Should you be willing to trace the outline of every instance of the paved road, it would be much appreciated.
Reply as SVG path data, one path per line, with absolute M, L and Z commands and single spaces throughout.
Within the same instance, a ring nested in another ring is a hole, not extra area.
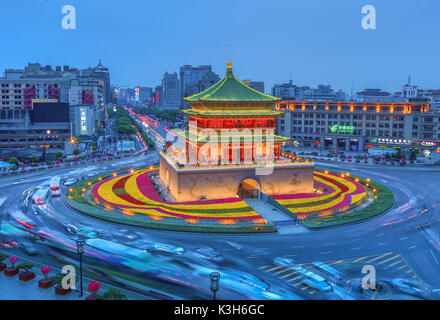
M 282 297 L 289 297 L 284 289 L 301 298 L 349 298 L 345 294 L 323 293 L 307 284 L 292 268 L 274 265 L 274 258 L 281 256 L 293 258 L 296 264 L 307 266 L 316 261 L 325 261 L 344 273 L 348 279 L 362 278 L 362 265 L 369 264 L 376 266 L 378 280 L 390 280 L 396 278 L 411 279 L 428 288 L 431 293 L 440 288 L 440 245 L 433 235 L 438 235 L 440 199 L 439 167 L 420 168 L 374 168 L 374 170 L 353 164 L 345 164 L 341 167 L 337 164 L 318 163 L 316 167 L 347 171 L 359 176 L 368 177 L 389 187 L 395 195 L 397 200 L 395 208 L 386 214 L 362 223 L 319 231 L 265 235 L 234 235 L 198 234 L 151 230 L 125 226 L 119 226 L 77 214 L 66 207 L 60 199 L 53 199 L 47 207 L 48 215 L 53 221 L 64 222 L 87 226 L 104 234 L 113 242 L 140 248 L 141 242 L 166 243 L 185 248 L 187 255 L 171 257 L 197 269 L 188 273 L 195 275 L 200 270 L 218 270 L 224 274 L 249 274 L 260 277 L 271 286 L 270 290 L 276 292 Z M 0 190 L 7 199 L 1 213 L 19 209 L 23 191 L 48 179 L 55 174 L 64 176 L 77 175 L 76 168 L 37 172 L 17 177 L 0 178 Z M 143 284 L 142 291 L 154 290 L 171 298 L 209 298 L 209 282 L 194 276 L 196 280 L 186 279 L 181 283 L 163 282 L 159 285 L 153 281 Z M 157 161 L 157 154 L 151 153 L 137 158 L 90 166 L 100 172 L 111 172 L 121 167 L 147 165 Z M 193 254 L 195 249 L 202 247 L 213 247 L 223 255 L 224 261 L 218 264 L 205 262 L 200 258 L 188 258 L 189 254 Z M 234 286 L 223 278 L 223 286 L 219 294 L 220 298 L 243 298 L 237 291 L 225 289 Z M 239 284 L 249 298 L 268 298 L 255 291 L 259 289 Z M 47 230 L 60 233 L 59 225 L 49 223 L 47 219 L 41 221 Z M 69 255 L 62 254 L 59 250 L 51 247 L 50 254 L 68 259 Z M 105 266 L 110 270 L 120 267 L 108 261 Z M 384 298 L 396 298 L 400 295 L 390 293 Z

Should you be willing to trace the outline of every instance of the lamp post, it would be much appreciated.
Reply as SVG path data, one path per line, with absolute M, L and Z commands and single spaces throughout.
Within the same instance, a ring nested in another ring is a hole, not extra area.
M 79 297 L 82 297 L 83 293 L 83 286 L 82 267 L 82 256 L 84 252 L 84 247 L 85 243 L 84 240 L 78 240 L 76 241 L 77 247 L 77 254 L 79 255 L 80 267 L 80 293 Z
M 216 300 L 216 293 L 219 289 L 219 287 L 220 273 L 216 272 L 212 272 L 211 274 L 210 272 L 210 288 L 213 293 L 213 300 Z

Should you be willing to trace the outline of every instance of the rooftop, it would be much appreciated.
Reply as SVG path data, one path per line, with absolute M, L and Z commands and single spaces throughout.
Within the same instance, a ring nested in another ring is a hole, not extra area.
M 196 102 L 200 101 L 213 102 L 275 102 L 282 99 L 264 94 L 248 86 L 237 79 L 232 72 L 232 63 L 228 61 L 226 76 L 214 85 L 206 90 L 183 99 L 187 102 Z

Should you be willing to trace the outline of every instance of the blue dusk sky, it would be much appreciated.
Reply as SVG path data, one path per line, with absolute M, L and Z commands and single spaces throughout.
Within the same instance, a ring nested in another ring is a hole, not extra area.
M 5 0 L 0 0 L 0 70 L 7 68 L 21 68 L 29 62 L 80 67 L 95 66 L 100 58 L 105 66 L 110 67 L 112 84 L 154 86 L 159 84 L 164 72 L 178 71 L 179 66 L 186 64 L 198 65 L 209 64 L 223 77 L 227 60 L 233 61 L 234 72 L 238 78 L 265 82 L 267 93 L 274 83 L 288 81 L 291 75 L 295 84 L 315 86 L 319 83 L 330 84 L 349 93 L 352 85 L 355 92 L 367 88 L 380 88 L 393 92 L 399 90 L 410 74 L 414 83 L 424 88 L 440 88 L 439 38 L 440 22 L 440 1 L 435 0 L 240 0 Z M 61 10 L 64 5 L 73 5 L 76 9 L 77 30 L 64 30 L 61 26 L 62 15 Z M 364 5 L 374 5 L 376 9 L 376 30 L 364 30 L 361 26 L 362 15 L 361 10 Z

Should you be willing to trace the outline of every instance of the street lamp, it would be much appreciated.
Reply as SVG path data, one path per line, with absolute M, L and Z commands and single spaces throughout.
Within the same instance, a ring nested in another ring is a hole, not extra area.
M 84 249 L 85 241 L 83 240 L 78 240 L 76 241 L 77 247 L 77 254 L 79 255 L 80 267 L 80 293 L 79 297 L 82 297 L 83 293 L 83 286 L 82 267 L 82 256 L 84 253 Z
M 220 273 L 216 272 L 212 272 L 211 274 L 210 272 L 210 278 L 211 282 L 210 284 L 210 288 L 213 293 L 213 300 L 216 300 L 216 293 L 219 289 L 219 287 Z

